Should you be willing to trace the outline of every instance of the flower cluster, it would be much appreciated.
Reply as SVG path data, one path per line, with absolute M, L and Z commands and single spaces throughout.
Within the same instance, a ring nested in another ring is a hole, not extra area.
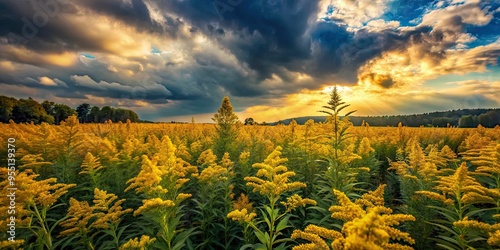
M 345 221 L 342 229 L 342 233 L 321 227 L 313 226 L 308 227 L 305 231 L 295 230 L 292 236 L 295 239 L 303 239 L 311 242 L 297 246 L 293 250 L 302 249 L 329 249 L 327 242 L 324 239 L 331 241 L 331 247 L 334 249 L 412 249 L 411 247 L 395 243 L 389 242 L 392 240 L 399 241 L 403 241 L 411 244 L 415 243 L 408 233 L 403 232 L 398 229 L 393 228 L 402 222 L 415 220 L 414 216 L 402 214 L 392 214 L 392 209 L 384 207 L 383 192 L 385 185 L 382 185 L 374 191 L 366 193 L 359 199 L 353 202 L 343 193 L 337 190 L 333 190 L 340 205 L 331 206 L 329 210 L 332 214 L 331 217 Z
M 286 211 L 291 211 L 299 207 L 304 207 L 307 205 L 315 205 L 317 204 L 316 201 L 308 198 L 303 198 L 297 194 L 294 194 L 293 196 L 287 197 L 286 202 L 281 202 L 281 204 L 288 210 Z
M 492 196 L 492 191 L 480 184 L 476 179 L 471 176 L 469 171 L 465 162 L 463 162 L 453 175 L 447 176 L 441 176 L 436 182 L 437 186 L 435 188 L 438 192 L 426 191 L 418 191 L 415 193 L 424 195 L 432 199 L 443 202 L 448 205 L 451 205 L 457 202 L 464 204 L 485 203 L 490 203 L 495 204 L 495 200 Z
M 227 217 L 235 221 L 246 222 L 248 223 L 249 222 L 253 220 L 257 214 L 253 212 L 250 212 L 250 214 L 246 208 L 242 208 L 244 209 L 236 209 L 227 214 Z
M 278 197 L 285 192 L 306 187 L 306 184 L 299 182 L 289 182 L 289 178 L 295 176 L 295 172 L 287 170 L 287 166 L 281 165 L 289 160 L 285 158 L 280 158 L 282 149 L 279 145 L 264 161 L 263 163 L 257 163 L 253 164 L 253 167 L 259 169 L 255 177 L 246 177 L 243 179 L 247 181 L 247 186 L 254 187 L 253 191 L 266 196 Z
M 67 213 L 67 219 L 61 222 L 60 224 L 64 229 L 60 234 L 60 236 L 65 236 L 78 234 L 83 237 L 86 237 L 91 231 L 95 229 L 99 230 L 104 229 L 108 229 L 118 224 L 121 220 L 121 218 L 124 214 L 132 212 L 132 209 L 127 209 L 123 210 L 121 205 L 125 202 L 125 199 L 118 200 L 117 196 L 113 194 L 109 194 L 105 191 L 95 188 L 94 191 L 94 199 L 91 207 L 87 201 L 79 201 L 73 198 L 70 199 L 70 206 Z
M 136 238 L 131 239 L 127 242 L 121 246 L 120 246 L 119 250 L 142 250 L 147 249 L 148 246 L 155 242 L 156 239 L 155 238 L 151 238 L 148 236 L 143 235 L 139 240 L 136 236 Z

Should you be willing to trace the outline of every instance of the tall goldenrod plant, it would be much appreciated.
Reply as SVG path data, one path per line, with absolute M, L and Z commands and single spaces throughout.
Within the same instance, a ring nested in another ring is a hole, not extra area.
M 3 180 L 0 184 L 1 189 L 0 194 L 1 204 L 9 204 L 11 195 L 15 195 L 16 203 L 15 223 L 18 229 L 26 228 L 31 232 L 31 236 L 24 238 L 28 242 L 30 237 L 34 237 L 35 243 L 30 246 L 39 248 L 52 249 L 56 247 L 52 233 L 59 222 L 49 214 L 50 210 L 62 205 L 57 203 L 60 197 L 67 193 L 69 189 L 77 185 L 74 184 L 65 184 L 57 183 L 57 178 L 51 178 L 43 180 L 36 180 L 39 175 L 34 173 L 30 168 L 22 172 L 16 171 L 15 174 L 16 178 L 15 183 L 17 190 L 14 192 L 7 190 L 7 187 L 11 187 L 9 183 L 7 169 L 5 168 L 0 168 L 0 174 Z M 2 213 L 2 227 L 6 226 L 10 216 L 7 211 L 9 206 L 1 206 L 5 213 Z
M 236 209 L 229 213 L 227 217 L 240 222 L 244 225 L 252 228 L 260 243 L 253 246 L 258 249 L 286 249 L 286 242 L 291 240 L 283 235 L 283 230 L 289 227 L 288 223 L 291 211 L 298 207 L 303 207 L 307 205 L 316 205 L 315 201 L 307 198 L 303 198 L 296 194 L 286 197 L 287 192 L 307 187 L 305 183 L 289 180 L 296 174 L 292 171 L 289 171 L 284 164 L 288 159 L 280 157 L 282 148 L 279 146 L 261 163 L 252 164 L 254 168 L 259 169 L 255 176 L 249 176 L 244 178 L 247 182 L 248 186 L 253 187 L 253 192 L 258 193 L 266 198 L 267 202 L 260 208 L 261 216 L 260 221 L 255 221 L 256 213 L 250 211 L 246 208 Z M 258 226 L 265 223 L 265 227 Z M 278 206 L 282 205 L 283 209 Z
M 79 201 L 73 198 L 70 199 L 70 205 L 65 220 L 59 224 L 64 229 L 60 233 L 59 237 L 64 237 L 67 242 L 60 247 L 65 248 L 70 244 L 74 244 L 75 240 L 87 247 L 87 249 L 110 249 L 108 248 L 117 249 L 120 245 L 120 240 L 124 227 L 119 231 L 119 225 L 122 220 L 122 216 L 133 211 L 130 209 L 123 209 L 122 205 L 125 201 L 125 199 L 118 200 L 117 196 L 113 194 L 108 194 L 106 191 L 95 188 L 93 204 L 91 207 L 87 201 Z M 105 241 L 101 243 L 96 240 L 97 235 L 102 236 L 101 233 L 110 236 L 111 240 Z
M 193 199 L 197 209 L 195 209 L 196 216 L 194 220 L 199 223 L 198 228 L 201 235 L 201 240 L 196 242 L 196 245 L 201 248 L 207 248 L 230 249 L 236 238 L 234 231 L 236 224 L 226 217 L 227 213 L 231 210 L 232 203 L 231 198 L 234 194 L 232 193 L 234 186 L 234 173 L 233 169 L 234 163 L 230 160 L 227 151 L 218 163 L 217 158 L 213 153 L 211 148 L 201 153 L 198 163 L 202 169 L 199 175 L 196 175 L 199 186 L 197 186 L 198 193 Z
M 441 230 L 436 239 L 437 245 L 450 249 L 462 249 L 475 248 L 478 243 L 476 230 L 471 230 L 475 227 L 467 227 L 471 222 L 478 223 L 479 221 L 470 219 L 480 213 L 486 211 L 485 209 L 477 209 L 476 204 L 496 204 L 500 196 L 482 185 L 476 180 L 468 170 L 467 164 L 463 162 L 453 175 L 445 176 L 441 176 L 436 182 L 437 185 L 433 191 L 417 191 L 416 194 L 424 195 L 441 203 L 443 206 L 430 206 L 441 214 L 445 220 L 438 220 L 430 222 Z M 462 221 L 469 221 L 461 224 L 455 224 Z
M 181 202 L 192 196 L 181 191 L 183 185 L 190 180 L 188 174 L 197 172 L 197 168 L 189 165 L 188 163 L 175 156 L 175 147 L 168 136 L 164 136 L 161 141 L 161 146 L 151 159 L 147 156 L 143 154 L 141 170 L 138 175 L 127 182 L 129 185 L 125 191 L 134 190 L 143 196 L 143 205 L 133 212 L 134 216 L 142 215 L 146 220 L 154 223 L 157 228 L 157 240 L 153 243 L 164 249 L 181 249 L 194 229 L 180 229 L 182 215 L 181 208 Z

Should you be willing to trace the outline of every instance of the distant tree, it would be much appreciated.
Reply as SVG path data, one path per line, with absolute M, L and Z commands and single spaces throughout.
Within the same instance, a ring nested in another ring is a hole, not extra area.
M 89 122 L 89 117 L 91 108 L 90 104 L 86 103 L 82 103 L 84 104 L 80 104 L 76 109 L 76 113 L 78 114 L 79 122 L 81 123 L 85 123 Z
M 109 106 L 104 106 L 99 112 L 99 122 L 105 122 L 114 118 L 114 114 L 115 112 L 114 108 L 113 108 Z
M 93 106 L 90 111 L 89 116 L 89 121 L 94 123 L 98 123 L 100 122 L 99 117 L 100 111 L 100 107 L 96 106 Z
M 255 125 L 256 123 L 253 118 L 246 118 L 244 122 L 244 125 Z
M 129 116 L 128 114 L 128 119 L 132 122 L 138 122 L 140 121 L 138 116 L 137 113 L 133 112 L 135 111 L 129 110 L 128 109 Z
M 486 114 L 482 114 L 478 116 L 478 123 L 485 127 L 492 127 L 492 122 L 490 118 L 490 116 L 485 113 Z
M 13 108 L 17 105 L 18 101 L 17 99 L 9 97 L 4 96 L 0 96 L 0 122 L 6 123 L 10 120 L 12 116 L 12 112 Z
M 225 96 L 218 111 L 212 119 L 216 124 L 216 128 L 217 134 L 215 140 L 213 152 L 219 157 L 222 157 L 225 152 L 229 152 L 235 139 L 237 135 L 236 124 L 239 120 L 237 116 L 234 112 L 229 97 Z
M 436 118 L 432 119 L 432 125 L 436 127 L 447 127 L 448 124 L 452 125 L 456 123 L 456 120 L 452 118 L 444 117 L 438 117 L 440 118 Z
M 54 119 L 56 124 L 61 124 L 59 123 L 65 120 L 69 117 L 73 115 L 77 116 L 77 112 L 72 108 L 64 104 L 55 104 L 53 109 L 53 113 Z
M 46 100 L 41 103 L 41 104 L 44 109 L 48 115 L 54 116 L 54 109 L 55 103 L 47 100 Z
M 128 120 L 130 120 L 131 122 L 135 122 L 139 121 L 138 116 L 134 111 L 125 109 L 117 108 L 119 109 L 113 109 L 112 107 L 112 115 L 111 120 L 114 122 L 119 122 L 117 121 L 125 122 Z
M 474 127 L 474 123 L 472 115 L 464 115 L 459 119 L 459 123 L 458 126 L 462 128 L 470 128 Z
M 31 98 L 25 99 L 20 99 L 17 105 L 13 107 L 12 112 L 12 119 L 16 122 L 21 123 L 28 122 L 33 122 L 37 124 L 42 122 L 53 123 L 54 121 L 53 117 L 47 114 L 45 110 L 42 105 L 30 97 Z

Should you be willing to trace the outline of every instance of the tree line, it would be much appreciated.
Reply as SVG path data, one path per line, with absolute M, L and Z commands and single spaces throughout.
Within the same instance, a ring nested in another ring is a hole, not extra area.
M 131 110 L 106 106 L 101 108 L 97 106 L 92 106 L 87 103 L 80 104 L 76 109 L 74 109 L 67 105 L 46 100 L 40 103 L 30 97 L 27 99 L 17 99 L 5 96 L 0 96 L 0 122 L 7 123 L 11 120 L 17 123 L 32 123 L 39 124 L 43 122 L 51 124 L 59 124 L 70 116 L 75 115 L 78 117 L 80 123 L 103 123 L 107 121 L 118 122 L 125 122 L 129 120 L 132 122 L 139 122 L 140 120 L 137 114 Z
M 456 127 L 471 128 L 476 127 L 480 124 L 484 127 L 492 128 L 500 124 L 500 109 L 463 109 L 459 110 L 454 110 L 417 114 L 410 115 L 372 116 L 349 116 L 350 121 L 356 126 L 360 126 L 367 123 L 371 126 L 396 126 L 400 123 L 405 126 L 412 127 L 418 127 L 422 126 L 431 127 L 445 127 L 449 126 Z M 305 117 L 292 118 L 299 124 L 304 124 L 307 120 L 312 119 L 316 122 L 324 122 L 326 118 L 325 116 L 309 116 Z M 289 124 L 292 119 L 285 119 L 272 124 L 270 125 L 283 124 Z

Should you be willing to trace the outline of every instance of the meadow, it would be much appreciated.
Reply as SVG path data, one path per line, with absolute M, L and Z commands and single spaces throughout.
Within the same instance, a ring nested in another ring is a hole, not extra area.
M 494 249 L 500 247 L 500 127 L 489 129 L 481 127 L 469 129 L 449 127 L 444 128 L 372 127 L 367 124 L 353 127 L 348 118 L 341 119 L 337 116 L 323 123 L 313 123 L 269 126 L 233 124 L 227 127 L 213 124 L 150 124 L 130 123 L 80 124 L 74 115 L 60 125 L 11 124 L 0 124 L 0 137 L 3 145 L 0 149 L 0 193 L 0 249 L 323 249 Z M 15 189 L 15 213 L 11 213 L 12 197 L 9 187 Z

